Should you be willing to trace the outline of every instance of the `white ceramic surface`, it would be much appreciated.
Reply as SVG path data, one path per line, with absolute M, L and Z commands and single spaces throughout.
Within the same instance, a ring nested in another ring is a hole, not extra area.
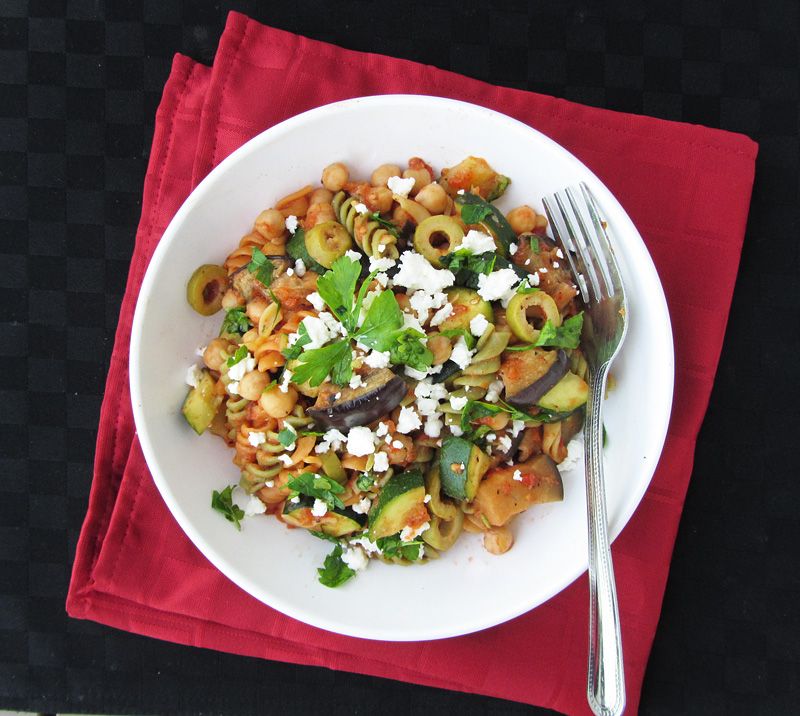
M 156 250 L 143 283 L 133 324 L 130 367 L 133 408 L 140 441 L 153 477 L 169 509 L 192 541 L 223 573 L 251 595 L 294 618 L 334 632 L 366 638 L 404 641 L 442 638 L 472 632 L 506 621 L 539 605 L 567 586 L 587 569 L 583 467 L 564 473 L 565 502 L 535 507 L 514 520 L 515 547 L 500 557 L 484 552 L 479 536 L 468 534 L 438 560 L 406 569 L 375 562 L 338 590 L 320 586 L 315 572 L 332 545 L 269 518 L 247 518 L 240 533 L 209 507 L 211 491 L 239 481 L 230 451 L 217 437 L 195 435 L 180 415 L 187 367 L 196 361 L 195 350 L 217 334 L 222 314 L 206 319 L 193 312 L 185 298 L 186 280 L 201 263 L 221 263 L 260 211 L 291 191 L 318 178 L 324 165 L 345 160 L 355 177 L 367 177 L 376 165 L 421 156 L 437 168 L 452 165 L 467 155 L 481 156 L 514 181 L 497 205 L 505 210 L 526 202 L 541 210 L 542 195 L 585 180 L 599 201 L 616 242 L 630 302 L 630 327 L 624 348 L 614 367 L 618 385 L 604 405 L 607 430 L 606 471 L 610 530 L 616 538 L 638 505 L 655 470 L 665 436 L 671 407 L 674 365 L 670 322 L 660 282 L 640 235 L 619 203 L 594 174 L 566 150 L 535 130 L 506 116 L 481 107 L 445 99 L 420 96 L 378 96 L 345 101 L 306 112 L 265 131 L 228 157 L 197 187 L 173 219 Z

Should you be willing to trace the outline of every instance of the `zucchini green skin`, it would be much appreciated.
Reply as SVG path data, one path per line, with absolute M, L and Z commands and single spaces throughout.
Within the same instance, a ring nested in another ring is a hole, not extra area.
M 182 413 L 187 422 L 197 434 L 202 434 L 212 422 L 223 399 L 223 395 L 216 395 L 214 389 L 215 383 L 208 371 L 203 370 L 197 384 L 188 394 L 182 407 Z
M 441 449 L 439 460 L 441 487 L 446 494 L 457 500 L 472 501 L 476 494 L 480 483 L 490 466 L 490 458 L 481 449 L 462 437 L 450 437 L 445 440 Z
M 369 532 L 371 540 L 389 536 L 400 532 L 409 522 L 411 517 L 421 509 L 427 511 L 424 505 L 425 487 L 422 473 L 418 470 L 412 470 L 394 475 L 388 480 L 381 490 L 378 500 L 374 503 L 369 515 Z
M 587 383 L 577 375 L 568 371 L 561 380 L 538 400 L 537 405 L 549 411 L 557 413 L 570 413 L 587 403 L 589 390 Z
M 453 313 L 442 322 L 439 327 L 440 331 L 459 329 L 469 330 L 470 321 L 476 316 L 482 314 L 489 322 L 494 323 L 494 315 L 490 303 L 481 298 L 476 290 L 460 287 L 446 289 L 447 300 L 453 305 Z
M 329 508 L 324 517 L 315 517 L 309 513 L 315 501 L 312 497 L 301 495 L 299 501 L 294 503 L 289 500 L 285 502 L 283 513 L 283 520 L 291 525 L 306 529 L 320 531 L 330 536 L 339 537 L 362 530 L 366 523 L 366 515 L 358 514 L 348 507 L 343 509 Z
M 479 196 L 470 192 L 456 195 L 455 202 L 462 205 L 479 205 L 483 207 L 487 207 L 492 211 L 479 223 L 485 228 L 500 242 L 501 254 L 506 257 L 509 253 L 511 243 L 515 243 L 517 239 L 516 235 L 503 214 L 494 206 Z
M 287 253 L 294 259 L 301 259 L 305 265 L 306 269 L 311 270 L 321 275 L 328 270 L 312 258 L 308 252 L 305 243 L 305 232 L 302 228 L 298 228 L 286 246 Z

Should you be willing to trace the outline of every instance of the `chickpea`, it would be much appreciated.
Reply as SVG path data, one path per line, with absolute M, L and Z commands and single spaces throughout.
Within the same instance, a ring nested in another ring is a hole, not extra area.
M 426 168 L 422 168 L 418 169 L 406 169 L 403 173 L 403 178 L 413 177 L 416 180 L 410 192 L 410 196 L 415 196 L 423 188 L 432 182 L 433 178 Z
M 255 220 L 255 229 L 262 236 L 267 239 L 275 239 L 281 237 L 285 231 L 285 220 L 283 214 L 279 211 L 275 209 L 268 209 L 261 212 Z
M 257 295 L 252 298 L 248 303 L 245 311 L 247 316 L 253 325 L 257 326 L 262 313 L 266 310 L 268 303 L 265 299 Z
M 524 205 L 511 210 L 506 217 L 513 231 L 518 235 L 528 232 L 532 232 L 536 227 L 537 215 L 534 209 L 527 205 Z
M 493 554 L 498 555 L 505 553 L 510 549 L 514 541 L 513 535 L 508 527 L 495 527 L 484 533 L 483 542 L 484 548 L 489 552 Z
M 412 220 L 408 213 L 399 205 L 394 208 L 392 215 L 392 219 L 394 223 L 401 227 Z
M 203 360 L 206 366 L 211 370 L 220 371 L 224 363 L 227 359 L 228 355 L 229 342 L 222 338 L 215 338 L 208 343 L 203 355 Z
M 393 202 L 392 193 L 387 187 L 371 187 L 366 193 L 365 202 L 370 208 L 381 213 L 385 213 L 391 210 Z
M 433 365 L 441 365 L 449 359 L 452 352 L 452 346 L 449 338 L 441 335 L 437 335 L 429 338 L 427 346 L 431 351 L 433 355 Z
M 536 220 L 536 229 L 544 229 L 547 227 L 548 223 L 546 216 L 542 215 L 537 215 Z
M 227 311 L 237 307 L 243 306 L 245 302 L 244 299 L 238 291 L 234 288 L 230 288 L 223 294 L 222 301 L 222 308 Z
M 239 381 L 239 387 L 238 392 L 242 397 L 252 401 L 259 400 L 270 380 L 270 376 L 266 373 L 255 370 L 248 373 Z
M 322 176 L 322 183 L 325 188 L 332 192 L 339 192 L 349 180 L 349 170 L 342 162 L 337 162 L 327 166 L 323 171 Z
M 370 183 L 374 186 L 387 186 L 388 179 L 394 176 L 400 176 L 402 170 L 398 165 L 392 164 L 383 164 L 376 168 L 373 172 L 370 179 Z
M 260 396 L 259 402 L 264 411 L 271 417 L 276 418 L 283 418 L 290 414 L 298 400 L 298 393 L 294 386 L 289 385 L 286 392 L 277 387 L 272 388 Z
M 335 214 L 331 203 L 318 203 L 310 205 L 304 221 L 304 228 L 307 230 L 323 222 L 336 220 Z
M 416 201 L 428 210 L 432 214 L 442 214 L 446 211 L 448 197 L 444 189 L 437 183 L 433 182 L 422 188 L 416 195 Z
M 331 203 L 333 198 L 333 192 L 324 188 L 317 188 L 309 196 L 309 201 L 311 205 L 321 203 Z

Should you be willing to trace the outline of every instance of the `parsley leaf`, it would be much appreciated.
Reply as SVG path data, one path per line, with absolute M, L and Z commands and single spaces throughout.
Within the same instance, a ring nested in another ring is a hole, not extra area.
M 212 496 L 211 507 L 222 514 L 229 522 L 233 523 L 238 530 L 241 530 L 241 521 L 245 516 L 244 511 L 233 502 L 232 495 L 233 490 L 237 485 L 230 485 L 220 492 L 216 490 L 213 491 Z
M 466 224 L 477 224 L 492 213 L 491 207 L 485 204 L 464 204 L 461 209 L 461 219 Z
M 332 536 L 320 531 L 310 530 L 309 531 L 310 534 L 318 538 L 327 541 L 332 542 L 338 545 L 340 542 L 339 538 Z
M 369 219 L 378 223 L 391 234 L 396 238 L 400 238 L 396 225 L 392 222 L 388 220 L 381 217 L 378 211 L 371 213 Z
M 441 257 L 440 261 L 443 265 L 454 273 L 464 270 L 478 274 L 490 274 L 494 268 L 495 262 L 497 257 L 495 253 L 487 252 L 476 255 L 465 249 L 461 249 Z
M 352 374 L 352 356 L 349 341 L 345 340 L 318 348 L 305 351 L 298 359 L 298 363 L 294 367 L 291 378 L 292 382 L 301 385 L 308 382 L 311 387 L 319 386 L 331 374 L 333 381 L 340 385 L 347 384 Z
M 421 548 L 423 544 L 421 540 L 415 540 L 403 542 L 398 534 L 377 539 L 376 544 L 383 554 L 385 556 L 389 558 L 402 558 L 411 561 L 416 561 L 422 556 L 421 552 Z
M 292 477 L 288 480 L 287 485 L 293 492 L 322 500 L 331 508 L 344 508 L 344 504 L 338 495 L 344 492 L 344 488 L 332 479 L 306 472 L 296 477 Z
M 254 274 L 257 280 L 267 287 L 271 285 L 274 269 L 274 265 L 259 248 L 254 247 L 252 254 L 252 259 L 247 266 L 248 271 Z
M 293 429 L 287 427 L 282 430 L 278 433 L 277 438 L 280 443 L 284 448 L 288 448 L 296 442 L 297 434 Z
M 337 544 L 332 551 L 325 559 L 322 568 L 318 568 L 319 582 L 325 586 L 332 588 L 338 587 L 355 575 L 355 571 L 345 564 L 342 558 L 343 549 L 341 545 Z
M 331 270 L 320 276 L 317 282 L 317 291 L 339 321 L 351 332 L 355 330 L 357 317 L 354 315 L 353 304 L 357 280 L 361 272 L 361 262 L 352 261 L 348 256 L 342 256 L 333 263 Z
M 356 335 L 357 340 L 366 345 L 377 350 L 387 350 L 389 347 L 388 343 L 393 333 L 403 325 L 402 313 L 393 291 L 385 290 L 376 297 L 370 306 L 362 326 Z
M 243 308 L 236 308 L 228 310 L 221 326 L 220 335 L 228 334 L 231 335 L 243 335 L 252 325 Z
M 531 294 L 540 291 L 540 289 L 534 286 L 530 286 L 529 279 L 526 278 L 517 286 L 516 293 L 525 294 Z
M 311 342 L 311 339 L 304 324 L 301 322 L 298 328 L 298 333 L 299 337 L 296 342 L 282 351 L 282 354 L 289 360 L 294 359 L 299 357 L 303 351 L 304 346 Z
M 226 364 L 229 368 L 235 365 L 245 358 L 248 354 L 248 350 L 246 346 L 240 345 L 237 349 L 233 356 L 231 356 L 227 359 Z
M 477 340 L 470 331 L 462 328 L 451 329 L 440 331 L 440 334 L 446 337 L 453 338 L 464 337 L 467 347 L 471 350 L 475 347 Z
M 551 322 L 547 320 L 541 330 L 535 345 L 540 346 L 556 347 L 573 349 L 578 347 L 580 341 L 583 324 L 583 311 L 565 321 L 558 327 L 554 327 Z
M 508 413 L 511 420 L 532 421 L 540 423 L 551 423 L 558 422 L 569 416 L 572 412 L 562 412 L 558 413 L 541 407 L 535 415 L 521 410 L 501 400 L 496 403 L 491 403 L 470 400 L 462 411 L 461 428 L 464 432 L 465 439 L 478 440 L 491 430 L 488 426 L 482 425 L 474 428 L 471 423 L 484 417 L 502 412 Z
M 425 336 L 416 330 L 409 328 L 393 334 L 389 349 L 392 364 L 403 364 L 419 371 L 425 371 L 431 366 L 433 359 L 433 354 L 421 341 Z
M 374 486 L 375 480 L 373 476 L 368 473 L 362 473 L 356 480 L 356 486 L 358 490 L 363 492 L 368 491 Z

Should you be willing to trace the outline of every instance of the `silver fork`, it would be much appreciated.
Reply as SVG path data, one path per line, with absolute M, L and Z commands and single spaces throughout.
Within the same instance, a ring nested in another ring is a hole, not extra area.
M 602 456 L 602 404 L 609 368 L 624 340 L 628 321 L 627 304 L 618 266 L 595 200 L 585 183 L 577 187 L 570 187 L 545 198 L 544 205 L 554 235 L 568 261 L 584 304 L 583 347 L 589 370 L 589 394 L 584 432 L 589 546 L 588 566 L 590 593 L 589 644 L 587 698 L 594 713 L 600 716 L 618 716 L 625 708 L 625 683 L 618 606 L 608 531 Z

